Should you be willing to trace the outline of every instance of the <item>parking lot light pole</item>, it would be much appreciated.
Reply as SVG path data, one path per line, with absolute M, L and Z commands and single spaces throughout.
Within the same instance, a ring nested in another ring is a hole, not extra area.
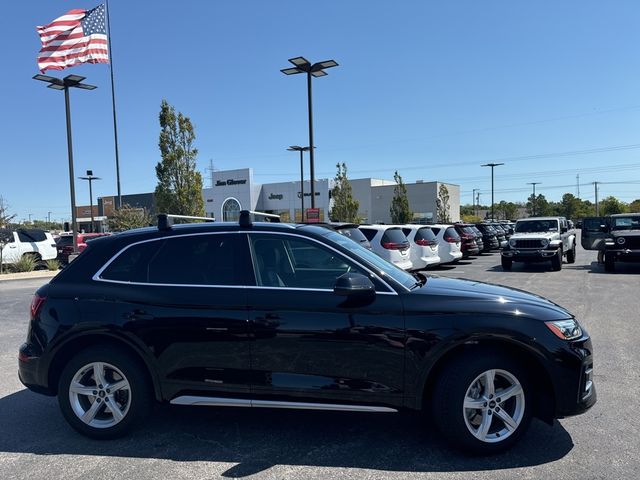
M 303 162 L 303 151 L 309 151 L 309 147 L 291 146 L 286 150 L 291 151 L 300 151 L 300 178 L 301 186 L 300 184 L 301 204 L 301 222 L 304 222 L 304 185 Z
M 543 182 L 530 182 L 526 184 L 528 184 L 533 186 L 532 208 L 532 212 L 534 217 L 536 216 L 536 206 L 537 202 L 535 190 L 536 190 L 536 186 L 537 184 L 541 184 Z
M 483 167 L 491 167 L 491 201 L 492 199 L 491 208 L 491 221 L 495 221 L 494 212 L 494 167 L 504 165 L 504 163 L 489 163 L 487 164 L 480 165 Z
M 295 67 L 282 69 L 281 72 L 287 75 L 292 75 L 302 73 L 307 73 L 308 116 L 309 136 L 310 167 L 311 209 L 315 208 L 315 185 L 314 154 L 313 131 L 312 98 L 312 77 L 320 77 L 328 75 L 324 70 L 339 65 L 333 60 L 328 60 L 311 64 L 308 60 L 303 57 L 297 57 L 287 60 Z
M 90 211 L 91 223 L 90 232 L 93 233 L 94 229 L 93 201 L 92 192 L 92 181 L 97 180 L 101 180 L 101 178 L 93 175 L 92 170 L 86 170 L 86 176 L 77 177 L 83 180 L 87 180 L 89 184 L 90 206 Z
M 68 150 L 69 172 L 71 207 L 73 242 L 73 251 L 77 253 L 77 235 L 75 194 L 74 177 L 72 140 L 70 111 L 69 88 L 78 88 L 88 90 L 94 90 L 97 86 L 81 83 L 86 77 L 75 75 L 68 75 L 62 79 L 46 75 L 37 74 L 32 78 L 37 80 L 49 83 L 48 87 L 57 90 L 64 90 L 65 94 L 66 125 L 67 131 L 67 144 Z

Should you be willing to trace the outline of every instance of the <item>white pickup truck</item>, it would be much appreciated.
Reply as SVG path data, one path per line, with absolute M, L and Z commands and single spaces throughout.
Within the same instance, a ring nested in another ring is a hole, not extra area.
M 563 258 L 566 257 L 568 263 L 574 263 L 576 256 L 576 238 L 574 233 L 570 231 L 566 217 L 531 217 L 518 220 L 515 225 L 515 232 L 501 251 L 501 264 L 505 271 L 511 270 L 513 262 L 523 262 L 528 263 L 550 261 L 553 270 L 557 271 L 562 269 Z

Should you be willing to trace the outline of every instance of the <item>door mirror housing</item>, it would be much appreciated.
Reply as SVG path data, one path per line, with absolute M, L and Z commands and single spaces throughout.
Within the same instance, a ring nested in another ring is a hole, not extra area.
M 345 273 L 337 278 L 334 287 L 334 293 L 337 295 L 351 297 L 363 297 L 375 295 L 375 287 L 372 281 L 367 277 L 358 273 Z
M 609 230 L 607 226 L 605 225 L 600 225 L 600 231 L 604 233 L 607 233 Z

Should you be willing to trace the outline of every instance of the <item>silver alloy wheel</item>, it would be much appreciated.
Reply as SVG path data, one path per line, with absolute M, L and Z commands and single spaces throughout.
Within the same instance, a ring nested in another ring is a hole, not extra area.
M 112 427 L 124 419 L 128 412 L 131 405 L 131 388 L 129 382 L 121 371 L 113 365 L 102 362 L 93 362 L 79 369 L 74 376 L 69 387 L 69 399 L 72 410 L 79 419 L 89 426 L 102 429 Z
M 463 406 L 463 413 L 466 426 L 472 435 L 482 442 L 491 443 L 497 443 L 507 438 L 515 432 L 524 418 L 525 408 L 525 396 L 522 386 L 516 377 L 507 371 L 499 369 L 492 369 L 484 372 L 477 376 L 470 385 L 465 395 Z

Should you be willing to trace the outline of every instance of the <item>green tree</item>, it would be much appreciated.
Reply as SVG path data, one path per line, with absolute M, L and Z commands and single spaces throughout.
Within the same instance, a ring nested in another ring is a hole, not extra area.
M 603 199 L 600 203 L 599 208 L 601 216 L 611 215 L 613 214 L 624 213 L 627 211 L 627 207 L 625 203 L 620 201 L 616 197 L 610 196 Z
M 535 216 L 549 216 L 552 212 L 549 203 L 544 195 L 540 194 L 536 195 L 535 199 L 532 193 L 528 198 L 526 209 L 529 216 L 534 216 L 534 209 L 535 211 Z
M 404 224 L 409 223 L 412 219 L 413 215 L 410 209 L 408 199 L 406 186 L 403 182 L 401 177 L 396 170 L 393 177 L 396 184 L 394 188 L 394 194 L 390 208 L 391 223 L 396 224 Z
M 113 215 L 108 219 L 109 229 L 113 232 L 119 232 L 148 226 L 152 223 L 152 219 L 149 213 L 143 208 L 138 208 L 132 207 L 124 203 L 118 210 L 114 211 Z
M 471 214 L 461 214 L 461 220 L 465 223 L 478 223 L 482 221 L 482 219 L 478 216 Z
M 450 197 L 448 189 L 445 184 L 440 184 L 438 190 L 438 194 L 436 199 L 437 221 L 444 223 L 450 223 Z
M 640 199 L 637 199 L 633 201 L 628 205 L 628 211 L 631 213 L 640 213 Z
M 500 201 L 500 203 L 495 206 L 494 209 L 497 219 L 510 220 L 516 219 L 518 215 L 518 205 L 512 202 Z
M 156 167 L 156 173 L 158 180 L 158 184 L 155 190 L 156 206 L 158 212 L 196 216 L 205 216 L 204 201 L 202 194 L 202 176 L 196 169 L 196 159 L 198 151 L 194 146 L 195 134 L 190 119 L 178 111 L 177 115 L 174 108 L 166 100 L 162 100 L 161 109 L 159 116 L 160 128 L 159 146 L 162 158 Z
M 337 170 L 335 178 L 335 184 L 331 191 L 331 196 L 333 200 L 333 206 L 329 215 L 332 221 L 337 221 L 355 223 L 359 223 L 360 219 L 358 216 L 359 202 L 353 198 L 352 188 L 347 176 L 347 168 L 345 162 L 336 164 Z

